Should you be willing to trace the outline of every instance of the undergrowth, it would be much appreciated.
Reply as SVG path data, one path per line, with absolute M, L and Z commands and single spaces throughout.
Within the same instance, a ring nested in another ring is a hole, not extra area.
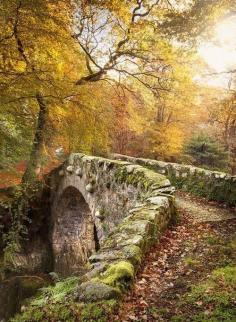
M 236 321 L 236 266 L 225 266 L 225 267 L 214 270 L 210 276 L 204 281 L 192 287 L 190 292 L 185 295 L 181 302 L 182 306 L 186 305 L 190 305 L 192 308 L 192 312 L 196 312 L 192 315 L 191 321 L 198 322 L 213 322 L 224 321 L 231 322 Z M 174 322 L 180 321 L 184 321 L 184 317 L 173 317 L 172 320 Z
M 218 236 L 210 235 L 208 236 L 204 236 L 202 241 L 206 243 L 210 249 L 209 255 L 215 259 L 215 268 L 200 281 L 191 285 L 190 290 L 186 292 L 176 304 L 180 313 L 171 317 L 171 322 L 183 322 L 187 321 L 196 322 L 236 322 L 236 238 L 226 241 Z M 196 264 L 195 259 L 189 257 L 185 259 L 186 264 L 191 265 Z
M 40 289 L 37 295 L 27 303 L 25 309 L 23 305 L 22 313 L 18 314 L 12 319 L 9 321 L 14 322 L 54 322 L 58 321 L 71 322 L 109 322 L 109 316 L 114 310 L 117 304 L 115 300 L 102 301 L 94 303 L 78 303 L 73 301 L 73 294 L 75 291 L 79 281 L 79 277 L 71 277 L 58 282 L 53 287 L 53 285 Z

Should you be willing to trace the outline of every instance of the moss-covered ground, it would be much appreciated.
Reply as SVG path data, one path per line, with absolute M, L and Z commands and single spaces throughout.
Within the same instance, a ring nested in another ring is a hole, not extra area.
M 115 310 L 117 306 L 117 302 L 114 300 L 109 300 L 92 303 L 79 303 L 73 300 L 73 295 L 79 282 L 78 277 L 71 277 L 55 283 L 57 284 L 40 289 L 36 297 L 30 300 L 30 306 L 28 306 L 26 302 L 22 307 L 22 312 L 9 321 L 16 322 L 68 322 L 78 322 L 76 321 L 85 322 L 107 322 L 110 320 L 110 316 Z

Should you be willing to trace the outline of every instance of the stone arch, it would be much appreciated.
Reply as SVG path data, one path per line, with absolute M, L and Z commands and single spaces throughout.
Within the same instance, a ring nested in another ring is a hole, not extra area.
M 96 233 L 96 227 L 89 207 L 80 191 L 72 186 L 67 186 L 60 195 L 54 207 L 53 215 L 52 245 L 54 257 L 54 270 L 64 276 L 76 273 L 82 273 L 84 265 L 93 251 L 98 249 L 99 245 Z

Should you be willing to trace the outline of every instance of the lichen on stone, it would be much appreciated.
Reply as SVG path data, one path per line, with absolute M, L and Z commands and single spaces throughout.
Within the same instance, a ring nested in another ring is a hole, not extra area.
M 116 298 L 120 298 L 121 294 L 119 290 L 119 289 L 110 286 L 105 283 L 98 280 L 99 281 L 91 281 L 83 283 L 77 288 L 75 292 L 74 299 L 75 301 L 88 302 L 94 302 L 102 300 L 107 300 Z

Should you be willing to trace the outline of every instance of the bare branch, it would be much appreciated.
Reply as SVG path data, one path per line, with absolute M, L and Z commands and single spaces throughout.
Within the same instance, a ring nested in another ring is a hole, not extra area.
M 110 20 L 110 16 L 105 17 L 101 25 L 96 26 L 97 20 L 94 16 L 96 13 L 91 6 L 89 8 L 90 12 L 88 17 L 83 21 L 83 31 L 76 35 L 74 37 L 78 40 L 79 44 L 86 55 L 86 65 L 89 72 L 89 75 L 81 77 L 76 83 L 76 85 L 82 85 L 87 83 L 85 82 L 93 82 L 102 80 L 109 70 L 115 70 L 119 75 L 124 74 L 131 76 L 153 91 L 160 89 L 164 90 L 163 84 L 161 84 L 161 77 L 156 73 L 160 71 L 160 67 L 158 66 L 150 71 L 150 63 L 159 64 L 164 61 L 159 58 L 151 58 L 149 52 L 144 50 L 138 49 L 139 41 L 131 38 L 131 34 L 132 28 L 136 22 L 136 18 L 147 17 L 155 6 L 159 5 L 160 0 L 156 0 L 153 4 L 147 6 L 143 0 L 136 0 L 136 5 L 131 12 L 130 23 L 125 29 L 119 21 L 114 20 Z M 117 42 L 113 49 L 107 48 L 108 56 L 106 61 L 102 67 L 95 59 L 96 50 L 99 42 L 99 38 L 96 33 L 104 30 L 110 22 L 114 24 L 118 25 L 124 35 L 122 39 Z M 123 64 L 128 61 L 138 68 L 141 62 L 144 70 L 143 72 L 132 72 L 125 68 L 118 68 Z M 143 77 L 156 79 L 158 85 L 152 85 L 142 79 L 142 75 Z M 93 71 L 89 62 L 99 69 L 98 71 Z
M 133 22 L 134 22 L 136 17 L 147 17 L 145 16 L 149 15 L 153 8 L 159 4 L 160 0 L 158 0 L 150 6 L 149 7 L 144 13 L 138 13 L 138 12 L 142 7 L 143 1 L 141 0 L 137 0 L 137 2 L 138 6 L 133 10 L 132 21 Z
M 105 73 L 106 75 L 106 70 L 103 69 L 98 72 L 94 72 L 94 73 L 87 76 L 81 77 L 76 83 L 76 85 L 83 85 L 87 82 L 94 82 L 100 80 Z
M 122 73 L 128 75 L 132 77 L 138 81 L 147 88 L 154 92 L 158 90 L 160 90 L 169 91 L 169 90 L 161 85 L 159 81 L 160 79 L 160 77 L 152 75 L 145 73 L 132 73 L 127 70 L 123 69 L 114 68 L 114 70 L 118 72 L 118 73 Z M 150 83 L 146 82 L 139 77 L 143 75 L 144 76 L 148 76 L 153 77 L 157 79 L 160 86 L 161 87 L 154 86 L 156 85 L 151 85 Z
M 86 55 L 90 60 L 93 64 L 101 70 L 102 68 L 102 67 L 98 65 L 91 55 L 90 53 L 80 41 L 79 44 L 81 48 L 82 48 Z

